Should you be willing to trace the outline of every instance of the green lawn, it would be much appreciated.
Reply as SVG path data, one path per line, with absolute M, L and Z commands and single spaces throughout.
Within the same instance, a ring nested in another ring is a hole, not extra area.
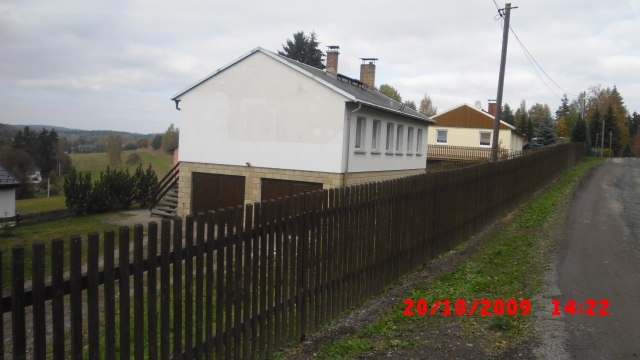
M 38 212 L 53 211 L 51 210 L 65 209 L 65 196 L 63 194 L 48 198 L 38 198 L 18 200 L 16 202 L 16 210 L 21 213 Z
M 165 151 L 160 150 L 156 151 L 144 149 L 123 151 L 121 155 L 122 165 L 115 168 L 122 169 L 128 168 L 132 173 L 138 165 L 132 166 L 127 166 L 126 161 L 128 156 L 133 153 L 137 153 L 141 158 L 142 167 L 146 168 L 150 162 L 153 168 L 158 176 L 159 180 L 173 167 L 173 155 Z M 74 168 L 80 172 L 90 172 L 93 180 L 98 179 L 100 172 L 105 170 L 109 164 L 107 153 L 87 153 L 85 154 L 70 154 Z
M 25 277 L 31 279 L 31 258 L 32 250 L 31 245 L 36 242 L 44 241 L 46 249 L 46 273 L 49 274 L 51 269 L 50 263 L 51 257 L 51 240 L 57 238 L 61 238 L 65 240 L 65 257 L 67 257 L 64 270 L 68 270 L 68 252 L 69 240 L 71 235 L 79 234 L 85 239 L 90 232 L 96 232 L 100 233 L 100 238 L 102 243 L 103 233 L 106 230 L 113 230 L 117 232 L 118 226 L 106 223 L 105 220 L 110 218 L 127 216 L 129 215 L 118 213 L 107 213 L 59 220 L 40 224 L 17 227 L 10 236 L 0 236 L 0 249 L 2 252 L 2 268 L 3 274 L 7 274 L 4 281 L 6 286 L 9 279 L 10 270 L 11 248 L 15 245 L 21 245 L 25 247 Z M 83 253 L 83 259 L 82 263 L 86 264 L 86 259 Z M 86 253 L 86 245 L 82 250 Z

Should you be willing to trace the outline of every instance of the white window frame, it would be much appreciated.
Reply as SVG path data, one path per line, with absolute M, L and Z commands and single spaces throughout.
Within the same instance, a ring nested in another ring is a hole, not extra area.
M 413 154 L 414 150 L 413 148 L 414 132 L 414 127 L 408 127 L 407 136 L 407 154 Z
M 448 130 L 444 129 L 436 129 L 436 144 L 439 145 L 447 145 L 448 143 Z M 445 134 L 445 141 L 443 142 L 441 142 L 437 139 L 439 139 L 439 134 L 440 132 L 444 132 Z
M 479 147 L 485 148 L 489 148 L 491 147 L 492 139 L 492 132 L 481 131 L 480 133 L 479 131 Z M 489 145 L 483 145 L 482 142 L 482 135 L 484 134 L 488 134 L 489 136 Z
M 391 122 L 387 123 L 386 144 L 386 153 L 389 154 L 393 154 L 394 144 L 395 128 L 395 124 Z
M 404 125 L 398 125 L 397 127 L 396 146 L 396 154 L 403 154 L 402 149 L 403 149 L 404 131 Z
M 371 149 L 372 153 L 378 153 L 380 152 L 381 128 L 381 121 L 379 120 L 373 120 L 372 132 L 372 136 Z
M 365 149 L 366 141 L 366 117 L 357 117 L 356 122 L 356 127 L 354 145 L 355 149 L 362 151 Z
M 422 144 L 423 130 L 421 129 L 417 129 L 416 144 L 416 155 L 422 155 Z

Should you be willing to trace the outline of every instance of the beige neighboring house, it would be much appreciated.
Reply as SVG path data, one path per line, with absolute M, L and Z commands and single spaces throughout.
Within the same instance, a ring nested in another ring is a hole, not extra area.
M 467 104 L 463 104 L 432 117 L 438 123 L 431 127 L 428 136 L 428 142 L 429 146 L 437 145 L 442 146 L 458 146 L 484 149 L 490 149 L 492 144 L 495 108 L 495 103 L 490 103 L 488 112 L 474 107 Z M 509 153 L 522 150 L 526 137 L 513 126 L 501 120 L 499 136 L 499 146 L 509 151 Z

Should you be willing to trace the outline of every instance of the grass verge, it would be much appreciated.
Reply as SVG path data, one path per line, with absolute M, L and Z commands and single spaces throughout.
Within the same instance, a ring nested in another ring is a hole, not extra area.
M 32 212 L 32 213 L 49 211 L 62 209 L 66 209 L 65 201 L 65 197 L 62 193 L 61 195 L 50 197 L 26 199 L 16 201 L 16 207 L 17 211 L 21 213 L 26 212 Z
M 128 168 L 131 174 L 139 164 L 128 166 L 126 163 L 127 158 L 130 154 L 137 153 L 141 158 L 142 169 L 146 169 L 150 162 L 160 180 L 173 166 L 173 155 L 165 151 L 159 150 L 156 151 L 148 149 L 140 149 L 135 150 L 123 151 L 121 155 L 122 164 L 114 169 L 123 169 Z M 70 154 L 73 164 L 78 172 L 90 172 L 93 180 L 98 179 L 101 171 L 105 171 L 109 164 L 109 160 L 106 153 L 79 153 L 77 154 Z
M 588 169 L 602 162 L 600 158 L 587 158 L 584 162 L 564 173 L 542 194 L 529 200 L 503 226 L 480 240 L 475 250 L 453 271 L 418 282 L 407 298 L 415 300 L 424 299 L 431 306 L 437 300 L 451 300 L 452 306 L 456 299 L 465 299 L 469 307 L 474 300 L 487 299 L 491 300 L 530 299 L 539 291 L 543 282 L 542 278 L 547 260 L 554 247 L 553 235 L 558 223 L 558 217 L 576 185 Z M 337 359 L 366 357 L 376 354 L 389 354 L 401 348 L 410 348 L 419 343 L 433 349 L 462 343 L 462 347 L 474 345 L 460 339 L 472 339 L 488 354 L 499 354 L 511 345 L 520 341 L 529 333 L 530 316 L 480 316 L 478 311 L 472 316 L 441 316 L 441 309 L 433 316 L 422 316 L 405 317 L 403 299 L 398 299 L 398 305 L 388 310 L 383 317 L 353 335 L 323 344 L 318 350 L 318 358 Z M 445 337 L 444 341 L 428 341 L 433 336 Z

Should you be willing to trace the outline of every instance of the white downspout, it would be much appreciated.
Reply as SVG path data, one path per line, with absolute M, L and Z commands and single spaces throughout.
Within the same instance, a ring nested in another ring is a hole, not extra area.
M 346 189 L 348 177 L 349 169 L 350 146 L 350 129 L 351 115 L 356 112 L 360 110 L 362 105 L 363 104 L 359 103 L 358 108 L 352 111 L 348 114 L 347 129 L 347 143 L 346 152 L 347 156 L 346 161 L 345 178 L 344 185 L 344 194 L 346 194 Z

